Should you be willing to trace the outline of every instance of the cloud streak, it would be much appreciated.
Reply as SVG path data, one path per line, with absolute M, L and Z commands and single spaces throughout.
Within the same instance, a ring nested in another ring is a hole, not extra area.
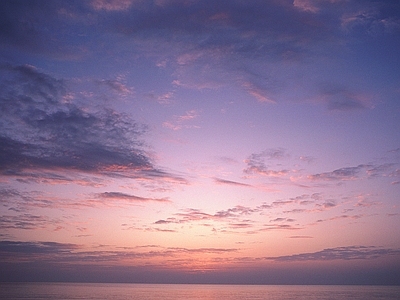
M 372 259 L 376 259 L 385 256 L 400 256 L 400 250 L 398 249 L 383 248 L 371 246 L 372 247 L 364 246 L 349 246 L 347 247 L 342 247 L 330 248 L 315 252 L 309 253 L 304 253 L 285 256 L 272 257 L 266 258 L 270 260 L 290 262 L 288 261 L 318 261 L 341 260 L 355 260 Z
M 119 192 L 106 192 L 102 193 L 96 195 L 99 199 L 110 200 L 119 200 L 131 202 L 133 203 L 138 202 L 150 202 L 148 201 L 161 202 L 170 203 L 171 201 L 167 199 L 155 198 L 151 198 L 141 197 L 129 194 L 127 194 Z

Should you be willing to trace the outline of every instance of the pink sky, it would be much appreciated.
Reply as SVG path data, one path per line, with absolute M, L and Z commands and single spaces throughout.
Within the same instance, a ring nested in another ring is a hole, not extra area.
M 25 1 L 2 1 L 0 7 L 4 14 L 0 27 L 0 251 L 1 281 L 71 281 L 314 284 L 400 284 L 400 207 L 400 101 L 400 5 L 393 2 L 344 0 L 260 1 L 177 1 L 90 0 L 81 2 Z

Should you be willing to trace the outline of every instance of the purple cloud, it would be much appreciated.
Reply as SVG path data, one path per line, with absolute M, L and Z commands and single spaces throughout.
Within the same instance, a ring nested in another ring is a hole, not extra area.
M 215 183 L 225 185 L 237 186 L 248 187 L 252 187 L 252 185 L 239 182 L 235 181 L 227 180 L 219 178 L 214 178 Z
M 95 195 L 100 199 L 111 200 L 119 200 L 131 202 L 146 202 L 150 201 L 159 202 L 167 202 L 167 203 L 171 202 L 170 200 L 162 198 L 151 198 L 141 197 L 134 195 L 127 194 L 119 192 L 106 192 Z
M 307 176 L 311 180 L 335 181 L 342 180 L 352 180 L 356 179 L 361 171 L 371 167 L 371 165 L 366 165 L 362 164 L 355 167 L 346 167 L 334 170 L 335 171 L 322 173 Z
M 372 247 L 362 246 L 350 246 L 344 247 L 330 248 L 315 252 L 307 253 L 296 254 L 284 256 L 270 257 L 265 258 L 269 260 L 282 261 L 311 261 L 344 260 L 351 260 L 370 259 L 374 259 L 385 256 L 400 256 L 400 249 L 394 249 L 377 247 L 371 246 Z
M 110 109 L 93 110 L 79 106 L 72 101 L 64 101 L 67 94 L 67 88 L 63 80 L 56 79 L 28 65 L 18 66 L 2 65 L 0 71 L 7 79 L 1 83 L 0 100 L 1 113 L 0 148 L 0 171 L 3 176 L 13 176 L 23 178 L 34 178 L 43 174 L 54 174 L 49 177 L 62 176 L 63 171 L 71 171 L 112 176 L 118 175 L 136 178 L 141 177 L 151 179 L 164 179 L 185 182 L 183 178 L 165 172 L 155 167 L 145 149 L 144 143 L 139 139 L 146 131 L 146 127 L 136 123 L 126 115 Z M 66 181 L 71 180 L 66 177 Z

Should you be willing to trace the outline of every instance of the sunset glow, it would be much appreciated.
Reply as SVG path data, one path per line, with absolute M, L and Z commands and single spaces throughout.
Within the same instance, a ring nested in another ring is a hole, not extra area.
M 0 253 L 1 281 L 76 281 L 177 283 L 364 284 L 400 284 L 400 4 L 395 1 L 321 0 L 240 1 L 174 0 L 35 1 L 0 1 L 2 16 L 0 23 Z

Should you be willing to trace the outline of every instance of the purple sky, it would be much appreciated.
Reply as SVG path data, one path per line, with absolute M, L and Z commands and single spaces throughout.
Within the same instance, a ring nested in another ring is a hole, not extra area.
M 4 1 L 0 2 L 0 214 L 0 253 L 1 281 L 64 281 L 212 283 L 331 284 L 400 284 L 400 32 L 400 2 L 363 0 L 284 0 L 258 1 L 158 0 Z

